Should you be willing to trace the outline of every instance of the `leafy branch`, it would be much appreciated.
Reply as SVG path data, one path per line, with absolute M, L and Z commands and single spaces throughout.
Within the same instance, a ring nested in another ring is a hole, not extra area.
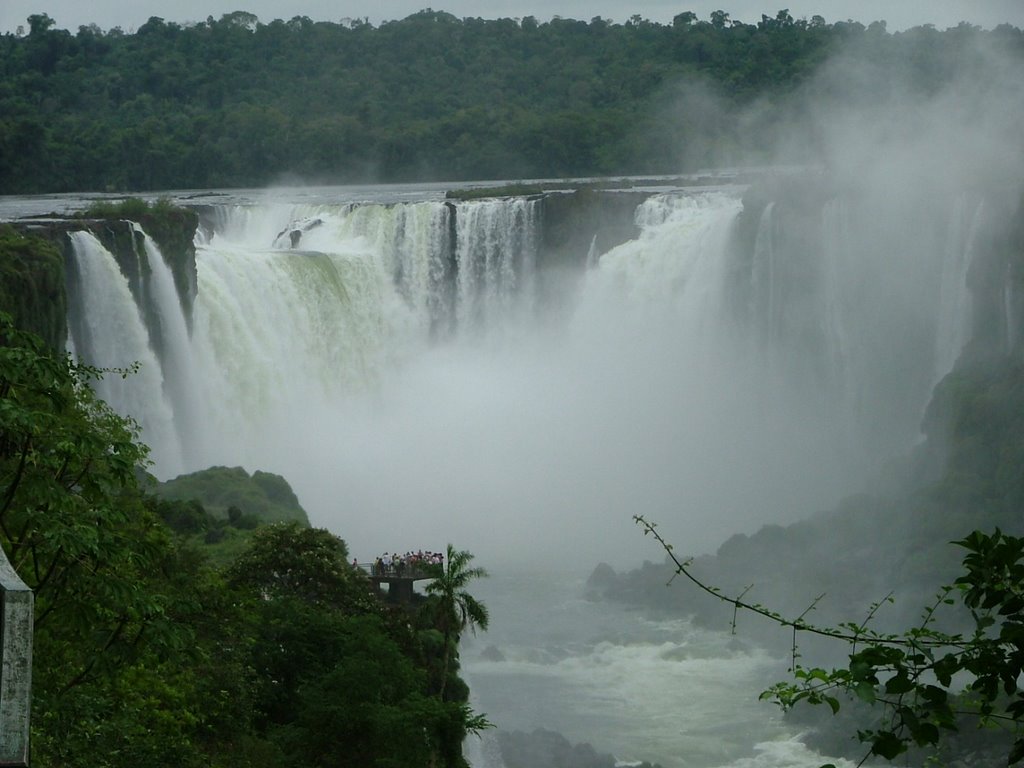
M 1008 536 L 996 529 L 991 535 L 976 531 L 954 544 L 967 550 L 962 563 L 966 572 L 951 585 L 941 588 L 934 602 L 924 610 L 920 624 L 900 634 L 881 634 L 868 627 L 882 604 L 893 600 L 891 594 L 871 606 L 864 623 L 844 622 L 835 627 L 812 625 L 805 618 L 824 596 L 818 596 L 797 618 L 790 618 L 744 599 L 752 585 L 732 597 L 697 577 L 691 569 L 692 559 L 680 560 L 653 522 L 638 514 L 633 520 L 659 543 L 675 566 L 673 577 L 682 576 L 702 591 L 733 607 L 732 631 L 739 611 L 754 613 L 793 631 L 791 681 L 776 683 L 759 696 L 788 710 L 800 702 L 828 706 L 834 715 L 840 711 L 839 693 L 884 708 L 883 727 L 858 731 L 858 739 L 870 747 L 862 762 L 872 755 L 891 760 L 914 746 L 928 748 L 937 747 L 943 734 L 958 730 L 957 718 L 968 714 L 983 724 L 1003 724 L 1013 728 L 1014 742 L 1008 757 L 1008 766 L 1024 761 L 1024 695 L 1017 684 L 1024 669 L 1024 539 Z M 849 645 L 848 666 L 836 669 L 807 668 L 797 665 L 797 636 L 801 631 Z M 942 633 L 933 627 L 938 609 L 957 603 L 950 595 L 957 591 L 976 625 L 970 635 Z M 954 678 L 970 679 L 961 695 L 951 693 Z

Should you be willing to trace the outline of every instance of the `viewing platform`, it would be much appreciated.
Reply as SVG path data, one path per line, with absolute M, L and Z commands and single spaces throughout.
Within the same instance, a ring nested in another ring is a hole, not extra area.
M 411 603 L 413 599 L 415 582 L 435 578 L 423 568 L 403 563 L 386 567 L 382 567 L 374 563 L 358 563 L 357 567 L 364 572 L 374 587 L 375 593 L 391 602 Z M 382 588 L 383 583 L 389 585 L 385 593 Z

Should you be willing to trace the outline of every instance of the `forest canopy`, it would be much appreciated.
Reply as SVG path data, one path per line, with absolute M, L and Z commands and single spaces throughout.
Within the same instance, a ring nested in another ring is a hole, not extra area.
M 785 9 L 747 25 L 718 10 L 706 21 L 685 10 L 665 25 L 634 16 L 622 25 L 597 16 L 589 21 L 461 18 L 430 9 L 378 26 L 360 20 L 332 23 L 301 17 L 264 23 L 242 10 L 186 27 L 154 16 L 133 33 L 84 25 L 75 32 L 59 29 L 47 14 L 30 15 L 21 34 L 0 35 L 0 193 L 151 190 L 293 183 L 537 178 L 683 172 L 716 165 L 763 162 L 770 159 L 771 142 L 800 112 L 791 95 L 811 87 L 815 72 L 838 51 L 858 48 L 885 73 L 902 75 L 919 93 L 933 93 L 986 49 L 1000 48 L 1019 61 L 1024 53 L 1024 35 L 1009 24 L 987 31 L 965 24 L 940 32 L 929 25 L 890 35 L 883 24 L 795 18 Z

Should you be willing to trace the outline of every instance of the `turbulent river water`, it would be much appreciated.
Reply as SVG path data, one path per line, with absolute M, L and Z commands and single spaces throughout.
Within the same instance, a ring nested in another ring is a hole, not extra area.
M 818 765 L 756 693 L 784 672 L 784 665 L 723 635 L 694 629 L 683 619 L 655 619 L 581 598 L 582 577 L 600 560 L 626 567 L 661 556 L 630 522 L 636 512 L 662 522 L 665 534 L 688 553 L 710 552 L 731 533 L 798 519 L 861 487 L 888 457 L 913 446 L 932 385 L 950 369 L 970 334 L 968 271 L 989 211 L 978 195 L 836 198 L 799 222 L 770 201 L 745 225 L 752 234 L 742 246 L 743 188 L 657 189 L 635 211 L 637 237 L 603 253 L 582 254 L 551 283 L 545 270 L 542 202 L 532 197 L 445 203 L 441 189 L 430 186 L 171 195 L 204 212 L 196 242 L 197 292 L 192 316 L 187 318 L 159 249 L 146 237 L 147 279 L 134 294 L 112 255 L 87 231 L 72 235 L 75 286 L 69 345 L 75 354 L 100 367 L 140 363 L 139 375 L 103 382 L 100 394 L 141 423 L 160 478 L 221 463 L 281 473 L 290 481 L 314 523 L 342 535 L 361 561 L 385 550 L 464 548 L 496 574 L 478 588 L 495 617 L 492 634 L 466 646 L 465 667 L 479 707 L 504 729 L 553 728 L 625 760 L 656 760 L 667 767 Z M 0 218 L 81 206 L 75 198 L 0 200 Z M 500 767 L 492 738 L 471 747 L 475 766 Z M 479 651 L 493 643 L 505 660 L 484 660 Z
M 786 660 L 773 657 L 725 631 L 700 630 L 684 618 L 653 617 L 619 606 L 585 600 L 583 579 L 564 573 L 514 573 L 501 571 L 474 587 L 493 612 L 491 630 L 463 642 L 463 669 L 473 692 L 473 704 L 505 730 L 531 733 L 537 729 L 558 731 L 572 742 L 586 743 L 626 765 L 643 759 L 670 768 L 815 768 L 830 761 L 843 768 L 852 768 L 853 763 L 824 757 L 803 745 L 798 731 L 787 726 L 772 705 L 758 700 L 758 694 L 770 684 L 786 678 Z M 487 733 L 480 739 L 470 739 L 465 750 L 475 768 L 503 768 L 497 735 Z

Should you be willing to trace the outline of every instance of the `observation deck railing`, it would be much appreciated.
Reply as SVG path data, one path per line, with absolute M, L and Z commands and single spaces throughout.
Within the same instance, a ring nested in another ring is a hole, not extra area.
M 433 574 L 421 564 L 405 564 L 385 566 L 379 566 L 375 563 L 365 563 L 359 562 L 356 566 L 372 579 L 387 580 L 405 579 L 413 581 L 435 578 Z

